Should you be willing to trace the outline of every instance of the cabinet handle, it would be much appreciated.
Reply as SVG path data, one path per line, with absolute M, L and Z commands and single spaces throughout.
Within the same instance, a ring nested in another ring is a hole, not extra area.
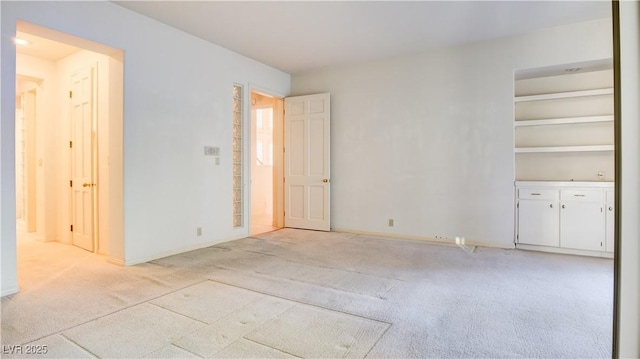
M 609 211 L 612 211 L 613 209 L 610 205 L 608 208 Z
M 574 194 L 575 197 L 584 197 L 587 195 L 581 194 Z
M 542 194 L 538 193 L 531 193 L 532 196 L 539 196 Z
M 550 208 L 553 208 L 553 204 L 550 204 Z
M 564 209 L 565 207 L 564 203 L 561 207 Z

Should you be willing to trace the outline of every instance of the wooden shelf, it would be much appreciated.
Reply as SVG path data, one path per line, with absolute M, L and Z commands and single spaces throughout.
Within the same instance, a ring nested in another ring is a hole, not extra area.
M 538 101 L 559 99 L 591 96 L 606 95 L 613 94 L 613 88 L 605 88 L 603 89 L 586 90 L 578 91 L 566 92 L 545 94 L 535 95 L 522 96 L 518 96 L 514 98 L 514 102 L 519 102 Z
M 541 153 L 564 152 L 595 152 L 614 151 L 614 145 L 592 145 L 588 146 L 566 146 L 544 147 L 515 147 L 515 153 Z
M 587 123 L 610 122 L 614 121 L 614 115 L 605 115 L 603 116 L 574 117 L 564 118 L 545 119 L 533 120 L 528 120 L 514 121 L 514 127 L 535 126 L 550 125 L 573 124 Z

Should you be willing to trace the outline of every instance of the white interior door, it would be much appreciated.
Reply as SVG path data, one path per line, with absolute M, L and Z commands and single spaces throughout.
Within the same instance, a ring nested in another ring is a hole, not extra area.
M 71 204 L 72 216 L 72 243 L 77 246 L 90 251 L 94 252 L 93 190 L 95 186 L 93 179 L 93 158 L 92 151 L 93 145 L 92 141 L 93 127 L 93 82 L 91 68 L 71 74 L 71 90 L 70 94 L 71 106 L 71 176 L 72 200 Z
M 285 227 L 330 231 L 330 94 L 322 94 L 285 98 L 285 176 L 284 180 L 285 188 Z

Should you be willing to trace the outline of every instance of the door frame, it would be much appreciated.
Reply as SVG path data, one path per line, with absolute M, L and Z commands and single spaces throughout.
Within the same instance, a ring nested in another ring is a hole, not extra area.
M 273 167 L 273 206 L 274 227 L 280 228 L 284 228 L 284 101 L 286 95 L 272 91 L 268 89 L 255 84 L 249 83 L 248 88 L 247 95 L 248 99 L 246 108 L 248 115 L 245 120 L 246 136 L 247 140 L 244 144 L 245 150 L 245 170 L 248 175 L 249 181 L 253 180 L 253 174 L 251 170 L 251 150 L 254 139 L 251 135 L 252 118 L 251 111 L 251 94 L 256 93 L 265 96 L 275 98 L 281 100 L 281 109 L 274 108 L 274 119 L 273 134 L 274 138 L 273 155 L 274 164 Z M 251 213 L 251 206 L 253 197 L 250 182 L 245 196 L 245 215 L 248 234 L 251 235 L 251 228 L 252 224 Z
M 119 265 L 125 265 L 124 208 L 124 85 L 125 78 L 124 69 L 124 51 L 95 41 L 91 39 L 68 34 L 30 22 L 18 20 L 16 26 L 16 32 L 22 32 L 73 46 L 102 55 L 103 59 L 98 62 L 89 61 L 84 66 L 93 68 L 93 100 L 94 104 L 93 127 L 95 131 L 92 147 L 94 183 L 102 181 L 101 187 L 95 187 L 93 191 L 94 253 L 106 255 L 109 262 Z M 61 193 L 67 202 L 64 211 L 68 216 L 68 220 L 62 219 L 56 220 L 56 239 L 66 244 L 73 243 L 69 226 L 71 219 L 70 189 L 68 185 L 71 168 L 64 165 L 60 170 L 67 175 L 61 176 L 60 191 L 68 190 L 67 194 Z M 61 113 L 61 121 L 68 121 L 68 106 L 65 102 L 62 107 L 67 109 Z M 65 93 L 70 89 L 64 79 L 57 88 Z M 55 97 L 55 101 L 63 101 L 62 98 Z M 68 149 L 68 141 L 62 144 Z M 98 131 L 102 134 L 98 142 Z M 72 71 L 61 75 L 69 76 Z M 100 195 L 100 201 L 95 200 Z M 16 70 L 15 75 L 20 75 Z M 66 156 L 60 154 L 61 158 Z

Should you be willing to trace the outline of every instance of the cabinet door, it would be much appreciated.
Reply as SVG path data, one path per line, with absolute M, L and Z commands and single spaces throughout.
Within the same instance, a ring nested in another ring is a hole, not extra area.
M 559 247 L 559 238 L 558 227 L 559 217 L 557 205 L 553 201 L 535 200 L 519 199 L 518 216 L 518 243 Z
M 562 248 L 580 249 L 587 250 L 595 250 L 600 251 L 604 250 L 605 232 L 605 228 L 603 206 L 601 202 L 590 202 L 568 201 L 562 203 L 562 207 L 560 213 L 560 244 Z

